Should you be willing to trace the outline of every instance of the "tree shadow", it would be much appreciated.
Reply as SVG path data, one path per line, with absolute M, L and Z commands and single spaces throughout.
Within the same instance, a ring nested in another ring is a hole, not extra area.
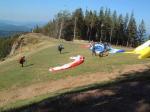
M 48 98 L 36 103 L 19 108 L 6 111 L 7 112 L 150 112 L 150 69 L 141 72 L 137 72 L 122 74 L 121 77 L 120 77 L 115 80 L 108 83 L 98 84 L 94 84 L 75 89 L 74 91 L 63 93 L 57 96 Z

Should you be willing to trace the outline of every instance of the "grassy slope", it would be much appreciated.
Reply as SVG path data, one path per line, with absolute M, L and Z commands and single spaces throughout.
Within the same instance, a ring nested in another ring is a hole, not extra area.
M 13 88 L 23 87 L 31 84 L 49 80 L 55 80 L 69 76 L 85 75 L 87 74 L 99 72 L 111 72 L 116 69 L 121 69 L 123 66 L 131 64 L 146 63 L 150 61 L 150 59 L 140 60 L 138 60 L 136 55 L 128 54 L 119 54 L 111 55 L 107 57 L 99 58 L 100 57 L 91 56 L 91 52 L 87 49 L 86 48 L 82 48 L 80 44 L 75 44 L 71 42 L 64 42 L 65 50 L 63 51 L 64 53 L 60 55 L 57 51 L 57 48 L 58 42 L 54 41 L 55 45 L 35 53 L 28 56 L 27 59 L 26 67 L 22 68 L 20 66 L 17 62 L 16 60 L 11 61 L 7 63 L 0 64 L 0 91 Z M 79 54 L 85 56 L 85 63 L 79 66 L 78 67 L 55 73 L 51 73 L 48 71 L 49 67 L 58 66 L 56 65 L 61 65 L 70 61 L 69 57 L 78 55 Z
M 136 55 L 128 54 L 123 54 L 109 55 L 111 56 L 101 58 L 92 56 L 88 49 L 83 48 L 82 49 L 80 44 L 66 43 L 64 43 L 65 49 L 63 52 L 65 53 L 60 55 L 57 51 L 57 46 L 50 47 L 38 52 L 28 56 L 27 59 L 26 67 L 22 68 L 20 66 L 17 62 L 18 61 L 14 60 L 8 63 L 2 64 L 0 66 L 0 90 L 8 89 L 20 86 L 21 87 L 33 83 L 41 81 L 49 80 L 53 80 L 63 78 L 67 76 L 74 76 L 99 72 L 111 72 L 117 68 L 121 68 L 124 65 L 142 63 L 147 63 L 149 59 L 142 60 L 138 60 Z M 56 65 L 61 65 L 70 61 L 69 57 L 72 56 L 78 55 L 79 54 L 85 56 L 85 63 L 75 68 L 70 69 L 68 70 L 55 73 L 51 73 L 48 71 L 49 67 L 58 66 Z
M 55 94 L 55 96 L 48 95 L 42 98 L 43 97 L 38 97 L 34 98 L 34 102 L 33 103 L 31 99 L 27 101 L 18 102 L 14 105 L 12 107 L 16 107 L 16 104 L 20 105 L 25 103 L 28 105 L 22 106 L 19 108 L 13 108 L 7 111 L 8 112 L 61 112 L 66 112 L 66 110 L 69 112 L 77 112 L 81 111 L 88 112 L 101 112 L 99 111 L 108 112 L 112 112 L 112 110 L 115 112 L 149 112 L 150 110 L 150 95 L 149 97 L 150 91 L 150 87 L 149 89 L 150 83 L 150 78 L 149 73 L 150 75 L 150 69 L 146 70 L 132 73 L 128 73 L 122 74 L 124 76 L 116 79 L 117 80 L 106 82 L 108 83 L 100 83 L 88 85 L 85 86 L 80 88 L 75 88 L 75 89 L 68 92 L 63 93 L 59 94 Z M 42 100 L 38 99 L 41 98 Z

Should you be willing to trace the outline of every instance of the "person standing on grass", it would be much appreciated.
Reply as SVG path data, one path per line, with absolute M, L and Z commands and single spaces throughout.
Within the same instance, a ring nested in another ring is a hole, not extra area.
M 103 51 L 99 53 L 99 57 L 108 56 L 109 54 L 110 47 L 108 43 L 106 42 L 102 45 L 104 46 L 104 50 Z
M 24 65 L 25 59 L 25 56 L 22 56 L 19 61 L 19 62 L 23 68 Z
M 61 43 L 58 47 L 58 51 L 60 52 L 61 55 L 61 53 L 64 48 L 62 44 Z
M 95 43 L 94 41 L 92 44 L 92 55 L 95 55 L 96 57 L 96 52 L 95 49 L 96 51 Z

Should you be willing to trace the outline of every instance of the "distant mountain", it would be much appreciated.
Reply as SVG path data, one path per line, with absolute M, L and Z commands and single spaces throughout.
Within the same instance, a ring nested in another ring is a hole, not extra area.
M 29 31 L 30 29 L 28 27 L 24 26 L 18 26 L 10 24 L 4 23 L 0 23 L 0 31 Z
M 0 38 L 3 37 L 8 37 L 13 35 L 16 34 L 26 32 L 24 31 L 1 31 L 0 29 Z
M 20 22 L 5 20 L 0 20 L 0 37 L 14 35 L 12 34 L 23 32 L 30 32 L 36 25 L 41 26 L 42 26 L 47 22 Z
M 46 24 L 48 23 L 46 22 L 27 22 L 20 24 L 24 26 L 25 26 L 31 29 L 35 28 L 37 25 L 41 27 L 45 25 Z
M 16 21 L 4 20 L 0 20 L 0 24 L 4 24 L 3 23 L 11 25 L 20 26 L 25 26 L 29 28 L 34 28 L 36 25 L 41 26 L 45 25 L 47 22 L 24 22 Z

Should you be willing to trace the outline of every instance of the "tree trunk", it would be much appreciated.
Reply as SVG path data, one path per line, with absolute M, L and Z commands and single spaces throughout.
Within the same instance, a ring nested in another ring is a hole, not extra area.
M 90 29 L 89 41 L 90 43 L 91 39 L 91 31 Z
M 59 41 L 61 38 L 63 26 L 63 21 L 64 23 L 63 18 L 62 20 L 59 33 Z
M 110 42 L 111 44 L 112 36 L 113 28 L 112 30 L 111 28 L 110 38 Z
M 101 30 L 100 42 L 102 41 L 102 27 Z
M 129 45 L 129 38 L 128 38 L 126 46 L 128 47 Z
M 89 26 L 86 33 L 86 38 L 88 41 L 89 37 Z
M 77 18 L 75 16 L 74 28 L 74 39 L 72 40 L 75 40 L 76 34 L 76 26 Z
M 57 20 L 55 26 L 56 30 L 55 28 L 56 32 L 56 37 L 54 38 L 58 38 L 59 31 L 58 28 L 58 22 Z
M 118 41 L 117 39 L 116 46 L 118 45 Z
M 105 31 L 105 43 L 107 40 L 107 36 Z

